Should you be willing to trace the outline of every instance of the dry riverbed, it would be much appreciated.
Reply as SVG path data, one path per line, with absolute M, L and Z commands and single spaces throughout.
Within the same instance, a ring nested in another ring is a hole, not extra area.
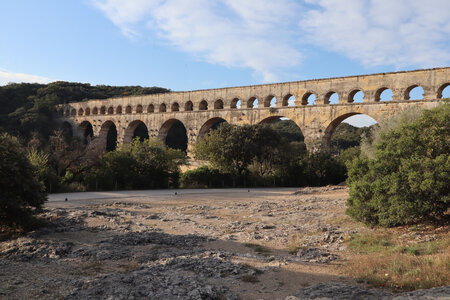
M 359 284 L 344 274 L 342 266 L 351 257 L 345 243 L 350 235 L 367 233 L 369 229 L 350 220 L 344 213 L 348 189 L 343 186 L 330 186 L 321 188 L 248 190 L 223 190 L 219 192 L 183 193 L 182 189 L 165 196 L 151 194 L 131 197 L 59 201 L 47 203 L 43 217 L 49 221 L 49 225 L 25 236 L 0 243 L 0 299 L 292 299 L 332 298 L 337 299 L 421 299 L 425 298 L 448 299 L 449 287 L 399 294 L 372 288 Z

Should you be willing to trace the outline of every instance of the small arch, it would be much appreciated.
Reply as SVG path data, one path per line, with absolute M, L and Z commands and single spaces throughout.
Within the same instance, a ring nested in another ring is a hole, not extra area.
M 215 117 L 215 118 L 210 119 L 203 124 L 199 131 L 198 138 L 198 139 L 206 135 L 206 134 L 212 130 L 214 130 L 222 123 L 226 122 L 227 121 L 219 117 Z
M 288 94 L 283 97 L 282 106 L 295 106 L 295 100 L 296 100 L 294 96 L 292 94 Z
M 172 112 L 179 111 L 179 104 L 176 102 L 172 104 L 171 110 Z
M 325 94 L 324 100 L 324 104 L 338 104 L 339 102 L 339 95 L 334 91 L 329 91 L 329 92 Z
M 423 99 L 423 95 L 424 91 L 423 88 L 418 85 L 412 85 L 405 90 L 404 97 L 405 100 L 419 100 Z
M 96 107 L 94 107 L 92 113 L 94 115 L 98 115 L 98 108 Z
M 64 115 L 65 117 L 69 117 L 70 115 L 70 109 L 66 109 L 64 113 Z
M 312 92 L 307 92 L 303 95 L 302 100 L 302 105 L 315 105 L 316 103 L 316 94 L 315 94 Z
M 235 109 L 241 108 L 241 100 L 239 98 L 235 98 L 231 101 L 230 108 Z
M 149 104 L 147 108 L 147 112 L 149 113 L 153 113 L 154 111 L 154 105 L 153 104 Z
M 126 105 L 126 110 L 124 111 L 128 114 L 131 114 L 132 112 L 132 108 L 129 104 L 127 107 Z
M 206 100 L 202 100 L 199 105 L 199 110 L 208 110 L 208 104 Z
M 117 130 L 116 126 L 113 121 L 109 120 L 102 124 L 99 135 L 105 142 L 105 147 L 107 152 L 115 150 L 117 146 Z
M 86 108 L 85 113 L 86 116 L 89 116 L 91 112 L 90 108 L 88 108 L 90 107 Z
M 143 108 L 141 104 L 137 105 L 136 109 L 136 113 L 142 113 L 143 112 Z
M 148 128 L 147 127 L 143 121 L 139 120 L 136 120 L 130 123 L 125 131 L 124 138 L 124 143 L 130 143 L 132 139 L 136 138 L 137 136 L 142 141 L 149 138 Z
M 450 83 L 445 83 L 439 87 L 437 94 L 437 98 L 440 99 L 446 98 L 450 98 Z
M 362 90 L 360 89 L 355 89 L 349 93 L 348 99 L 348 103 L 360 103 L 364 102 L 364 94 Z
M 176 119 L 171 119 L 163 123 L 158 133 L 158 138 L 162 141 L 169 147 L 173 149 L 178 149 L 183 151 L 187 151 L 188 142 L 187 133 L 186 129 L 184 125 L 180 120 Z
M 116 109 L 116 114 L 122 114 L 122 106 L 119 105 Z
M 264 101 L 264 107 L 276 107 L 277 98 L 273 95 L 270 95 L 266 97 Z
M 163 103 L 161 105 L 160 103 L 159 112 L 166 112 L 166 105 L 167 104 Z
M 78 116 L 82 116 L 84 113 L 84 111 L 81 107 L 78 111 Z
M 77 131 L 79 136 L 83 137 L 85 145 L 86 144 L 87 144 L 89 140 L 93 138 L 93 128 L 92 124 L 88 121 L 84 121 L 78 126 Z
M 259 101 L 258 98 L 254 97 L 252 97 L 248 100 L 247 104 L 247 108 L 258 108 Z
M 76 109 L 72 108 L 70 114 L 72 116 L 76 116 Z
M 383 88 L 378 89 L 375 94 L 375 100 L 376 102 L 383 101 L 392 101 L 392 94 L 393 96 L 392 90 L 386 87 L 381 87 Z
M 214 109 L 222 109 L 224 108 L 224 104 L 222 100 L 220 99 L 219 99 L 215 101 L 214 105 Z
M 114 114 L 114 108 L 111 106 L 110 106 L 107 111 L 107 114 L 111 115 Z
M 193 105 L 192 101 L 187 101 L 185 104 L 185 111 L 193 111 Z
M 103 105 L 100 109 L 100 113 L 101 115 L 105 115 L 106 113 L 106 107 L 104 106 Z

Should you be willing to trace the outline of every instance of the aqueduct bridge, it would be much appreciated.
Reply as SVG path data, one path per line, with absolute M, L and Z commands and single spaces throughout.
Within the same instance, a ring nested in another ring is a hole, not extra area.
M 204 135 L 217 123 L 226 121 L 232 124 L 255 124 L 268 122 L 281 117 L 289 118 L 296 123 L 304 135 L 307 148 L 311 150 L 329 147 L 332 134 L 338 125 L 347 117 L 359 114 L 365 114 L 377 120 L 390 116 L 409 107 L 433 108 L 442 100 L 444 90 L 450 90 L 450 67 L 441 68 L 310 80 L 291 82 L 168 93 L 140 96 L 134 96 L 96 100 L 60 105 L 58 111 L 62 121 L 71 126 L 73 134 L 83 137 L 90 135 L 98 136 L 106 141 L 108 135 L 113 129 L 118 143 L 128 143 L 135 136 L 138 126 L 145 129 L 149 137 L 157 137 L 165 142 L 168 134 L 173 125 L 182 123 L 185 129 L 189 149 L 198 138 Z M 410 91 L 417 87 L 423 88 L 423 98 L 419 100 L 410 100 Z M 392 91 L 392 99 L 383 99 L 382 94 L 388 90 Z M 363 93 L 363 99 L 356 100 L 354 96 Z

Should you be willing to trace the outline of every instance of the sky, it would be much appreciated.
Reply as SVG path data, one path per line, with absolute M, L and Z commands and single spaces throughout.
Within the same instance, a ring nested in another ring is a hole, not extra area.
M 60 80 L 93 84 L 159 86 L 178 91 L 280 82 L 450 66 L 450 0 L 444 0 L 189 0 L 16 0 L 12 1 L 0 0 L 0 86 L 12 82 L 36 82 L 45 83 Z

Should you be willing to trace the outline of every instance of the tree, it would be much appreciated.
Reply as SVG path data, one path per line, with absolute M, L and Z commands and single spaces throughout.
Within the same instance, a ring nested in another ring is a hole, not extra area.
M 35 174 L 36 171 L 31 164 L 17 139 L 7 134 L 2 134 L 0 137 L 0 178 L 3 178 L 0 182 L 0 224 L 9 225 L 26 226 L 34 209 L 40 209 L 42 205 L 46 200 L 46 193 L 43 185 L 38 179 Z
M 351 217 L 370 225 L 393 226 L 429 221 L 442 221 L 449 207 L 450 197 L 450 187 L 449 183 L 450 173 L 450 104 L 444 104 L 432 110 L 426 110 L 416 120 L 408 118 L 402 118 L 397 123 L 398 127 L 387 126 L 385 130 L 380 128 L 373 146 L 373 159 L 363 154 L 360 158 L 353 160 L 349 166 L 349 176 L 347 181 L 350 188 L 350 196 L 347 202 L 348 207 L 347 212 Z

